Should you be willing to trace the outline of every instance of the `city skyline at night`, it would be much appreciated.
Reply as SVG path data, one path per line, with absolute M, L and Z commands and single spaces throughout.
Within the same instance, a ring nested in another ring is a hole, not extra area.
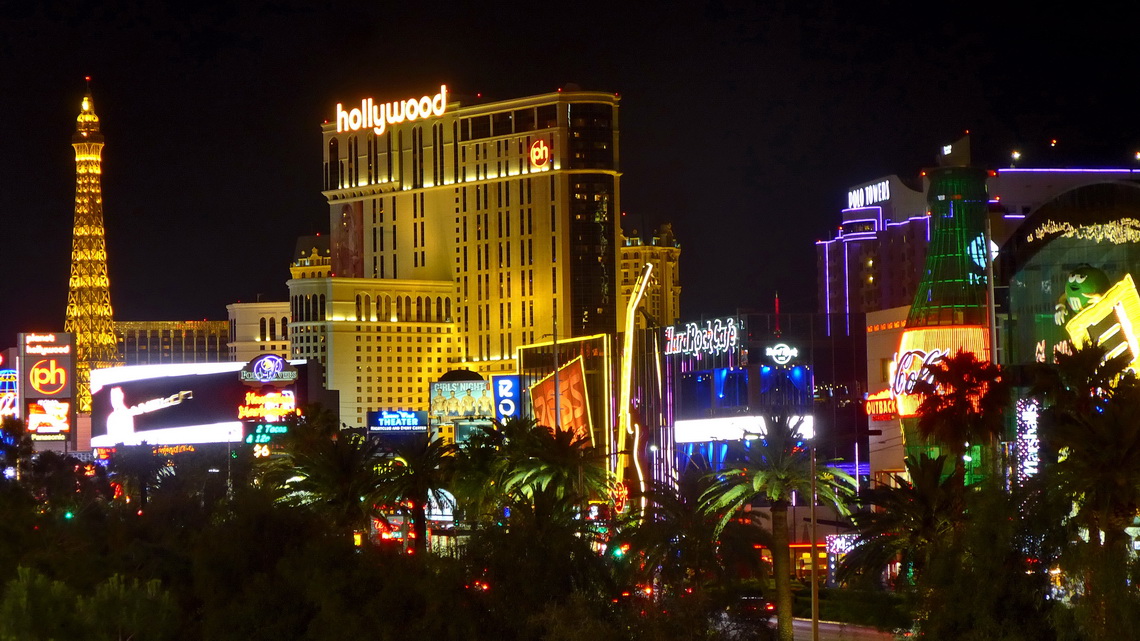
M 370 95 L 383 102 L 434 93 L 444 84 L 456 95 L 497 101 L 572 86 L 622 95 L 623 227 L 644 234 L 669 221 L 687 256 L 681 271 L 683 317 L 768 307 L 777 288 L 788 310 L 815 310 L 814 241 L 829 237 L 850 188 L 882 175 L 910 176 L 933 162 L 937 148 L 970 129 L 979 164 L 999 167 L 1016 147 L 1025 166 L 1131 166 L 1138 139 L 1124 90 L 1101 62 L 1120 39 L 1106 33 L 1097 53 L 1055 38 L 1081 26 L 1018 15 L 961 16 L 919 25 L 886 9 L 834 7 L 798 10 L 715 4 L 645 13 L 620 8 L 606 22 L 536 12 L 455 15 L 443 22 L 411 10 L 350 9 L 326 13 L 302 3 L 255 5 L 221 18 L 206 10 L 106 13 L 78 4 L 8 17 L 14 36 L 0 50 L 19 90 L 6 102 L 13 129 L 0 145 L 11 187 L 0 198 L 7 223 L 9 264 L 30 267 L 20 278 L 5 278 L 0 293 L 9 304 L 0 332 L 12 342 L 17 331 L 63 329 L 75 167 L 68 142 L 88 74 L 105 138 L 103 186 L 112 302 L 118 319 L 223 319 L 227 303 L 285 299 L 289 263 L 297 236 L 329 231 L 321 181 L 321 123 L 336 119 L 336 107 Z M 1014 55 L 1004 44 L 1012 33 L 1035 33 L 1035 51 Z

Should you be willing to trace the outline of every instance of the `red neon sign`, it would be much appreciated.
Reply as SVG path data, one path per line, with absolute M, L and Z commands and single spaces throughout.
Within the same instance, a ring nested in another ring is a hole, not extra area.
M 529 154 L 530 162 L 533 168 L 540 169 L 546 166 L 549 161 L 551 153 L 550 147 L 545 140 L 540 139 L 533 142 L 530 147 Z

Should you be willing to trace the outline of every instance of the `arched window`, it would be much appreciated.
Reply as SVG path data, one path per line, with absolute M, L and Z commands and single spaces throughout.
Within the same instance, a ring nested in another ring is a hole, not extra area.
M 444 316 L 443 299 L 440 297 L 436 297 L 436 309 L 435 320 L 438 322 L 442 322 L 446 320 L 446 317 Z
M 374 320 L 371 309 L 371 295 L 365 293 L 364 297 L 364 316 L 363 320 L 368 321 Z
M 405 317 L 403 320 L 407 321 L 411 321 L 413 319 L 412 302 L 410 296 L 406 296 L 404 299 L 404 305 Z
M 263 316 L 260 320 L 260 340 L 265 341 L 267 338 L 267 325 L 266 320 Z
M 397 296 L 396 303 L 396 315 L 397 321 L 401 322 L 405 320 L 404 315 L 404 311 L 403 298 Z
M 322 321 L 327 320 L 326 313 L 326 303 L 325 294 L 320 294 L 319 299 L 318 320 Z
M 282 340 L 288 340 L 288 319 L 285 317 L 281 317 L 281 328 Z
M 445 300 L 445 313 L 444 320 L 450 323 L 451 319 L 451 306 L 450 297 Z
M 416 321 L 421 322 L 423 321 L 423 301 L 422 297 L 417 297 L 416 302 Z
M 269 340 L 273 341 L 277 341 L 276 319 L 270 316 L 269 321 Z
M 362 296 L 358 293 L 355 298 L 355 307 L 356 313 L 355 317 L 358 321 L 363 320 L 362 311 Z

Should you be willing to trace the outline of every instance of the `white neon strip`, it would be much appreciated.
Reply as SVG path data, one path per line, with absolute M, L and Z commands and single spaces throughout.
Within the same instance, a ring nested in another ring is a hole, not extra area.
M 161 429 L 133 433 L 125 437 L 104 435 L 91 437 L 91 447 L 114 447 L 118 445 L 128 446 L 145 444 L 152 445 L 169 445 L 192 444 L 223 443 L 227 442 L 238 443 L 242 441 L 242 422 L 231 422 Z
M 767 432 L 766 419 L 762 416 L 735 416 L 708 419 L 676 420 L 674 427 L 674 439 L 676 443 L 698 443 L 714 441 L 737 441 L 744 440 L 746 436 L 764 437 Z M 794 417 L 787 417 L 791 425 L 798 426 L 800 435 L 804 439 L 814 438 L 814 420 L 812 416 Z

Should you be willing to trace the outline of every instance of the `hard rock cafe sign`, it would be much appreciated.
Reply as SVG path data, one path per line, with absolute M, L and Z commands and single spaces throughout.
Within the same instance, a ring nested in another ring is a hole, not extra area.
M 682 327 L 665 327 L 665 355 L 698 355 L 702 354 L 719 355 L 737 346 L 739 339 L 739 326 L 736 317 L 711 320 L 702 323 L 689 323 Z

